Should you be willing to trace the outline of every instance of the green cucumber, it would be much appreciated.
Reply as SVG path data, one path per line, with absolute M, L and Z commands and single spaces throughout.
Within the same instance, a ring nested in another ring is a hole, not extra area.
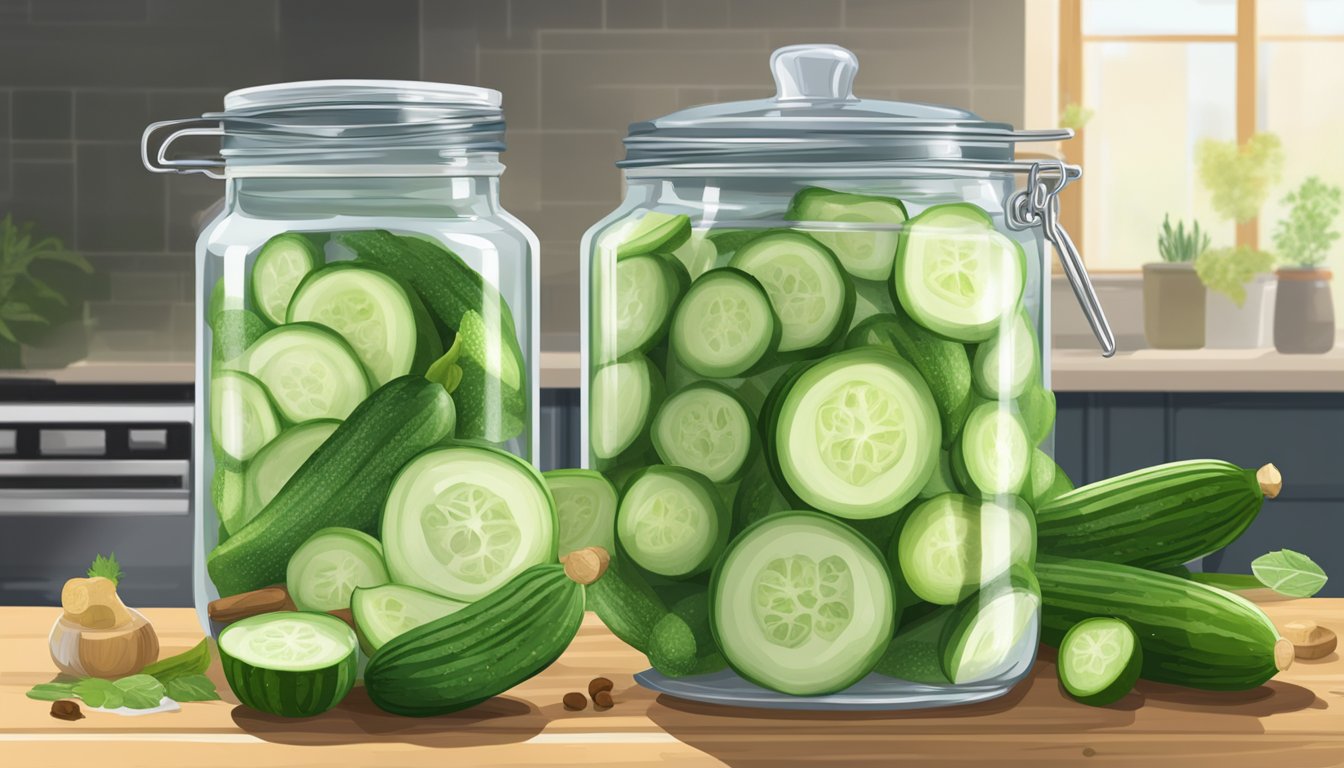
M 1094 561 L 1042 556 L 1035 566 L 1043 597 L 1042 642 L 1057 648 L 1068 630 L 1084 619 L 1107 616 L 1125 621 L 1136 633 L 1143 653 L 1140 678 L 1207 690 L 1248 690 L 1258 687 L 1291 664 L 1294 652 L 1291 642 L 1279 636 L 1273 624 L 1259 608 L 1239 596 L 1189 580 L 1126 565 Z
M 460 439 L 481 439 L 491 443 L 502 444 L 523 433 L 529 424 L 530 394 L 526 385 L 527 375 L 520 355 L 513 354 L 507 339 L 513 339 L 501 326 L 507 318 L 493 311 L 485 315 L 469 309 L 462 317 L 457 337 L 460 351 L 456 364 L 461 370 L 461 377 L 452 394 L 459 413 L 455 436 Z
M 943 668 L 942 651 L 946 627 L 954 615 L 955 606 L 943 606 L 898 629 L 887 649 L 877 662 L 873 672 L 881 675 L 927 685 L 946 685 L 952 683 Z
M 927 500 L 948 493 L 958 492 L 959 484 L 955 478 L 952 467 L 950 453 L 944 449 L 939 451 L 937 469 L 930 475 L 929 479 L 916 495 L 919 500 Z
M 237 309 L 235 310 L 223 310 L 214 318 L 211 326 L 212 362 L 217 366 L 233 363 L 245 353 L 247 349 L 270 329 L 270 325 L 256 314 L 247 310 Z
M 585 600 L 583 585 L 571 579 L 560 564 L 549 563 L 530 567 L 468 607 L 415 628 L 387 642 L 370 659 L 363 678 L 370 699 L 382 710 L 401 715 L 430 716 L 462 710 L 487 700 L 531 678 L 554 662 L 572 642 L 583 620 Z
M 785 232 L 760 237 L 739 248 L 729 261 L 729 265 L 755 277 L 764 288 L 782 328 L 777 350 L 781 353 L 805 353 L 830 347 L 848 328 L 854 305 L 854 289 L 834 254 L 816 240 L 801 234 Z
M 215 466 L 210 484 L 211 500 L 222 529 L 226 534 L 231 530 L 238 530 L 244 523 L 244 516 L 246 487 L 243 472 L 231 469 L 220 464 Z
M 714 641 L 710 622 L 708 593 L 706 588 L 702 587 L 679 600 L 655 626 L 651 634 L 647 656 L 656 670 L 670 678 L 710 673 L 725 668 L 727 664 Z
M 292 424 L 319 419 L 345 419 L 370 393 L 370 384 L 366 373 L 354 351 L 342 338 L 323 326 L 311 323 L 293 323 L 270 330 L 254 343 L 243 358 L 244 370 L 263 384 L 283 417 Z
M 983 342 L 992 337 L 1002 318 L 1009 317 L 1023 295 L 1027 275 L 1025 254 L 1020 244 L 995 230 L 989 214 L 969 202 L 934 205 L 913 218 L 902 228 L 894 273 L 894 294 L 907 313 L 919 324 L 943 337 L 964 342 Z
M 1143 660 L 1142 646 L 1133 629 L 1122 620 L 1111 618 L 1089 618 L 1074 624 L 1061 639 L 1058 656 L 1058 672 L 1061 684 L 1071 696 L 1082 703 L 1097 706 L 1105 706 L 1118 700 L 1131 691 L 1139 676 Z
M 316 420 L 295 426 L 283 432 L 259 451 L 248 465 L 245 474 L 242 513 L 236 525 L 229 525 L 231 532 L 251 521 L 276 496 L 295 473 L 338 427 L 340 422 L 333 420 Z
M 905 222 L 908 216 L 904 203 L 894 198 L 863 195 L 840 192 L 818 187 L 808 187 L 796 193 L 785 215 L 786 219 L 803 223 L 804 227 L 813 222 L 884 225 L 884 229 L 808 230 L 809 234 L 835 253 L 848 272 L 856 277 L 871 280 L 887 280 L 891 275 L 899 238 L 895 227 Z
M 1265 588 L 1265 584 L 1252 574 L 1233 574 L 1213 572 L 1189 572 L 1188 568 L 1182 576 L 1196 582 L 1229 591 L 1239 591 Z
M 1278 470 L 1268 464 L 1259 471 L 1216 460 L 1193 460 L 1164 464 L 1120 475 L 1069 491 L 1038 507 L 1036 514 L 1041 551 L 1053 555 L 1121 563 L 1157 570 L 1173 567 L 1214 553 L 1234 541 L 1256 519 L 1265 497 L 1273 498 L 1278 492 Z
M 337 705 L 352 690 L 356 677 L 358 647 L 355 633 L 343 620 L 320 613 L 280 611 L 248 617 L 229 624 L 218 635 L 218 647 L 221 666 L 228 684 L 243 705 L 270 714 L 286 717 L 310 717 L 326 711 Z
M 659 465 L 646 468 L 632 478 L 625 487 L 616 517 L 616 535 L 622 549 L 635 564 L 652 573 L 672 578 L 689 578 L 710 569 L 726 545 L 731 525 L 730 514 L 712 483 L 701 474 L 685 468 Z
M 605 264 L 595 275 L 593 310 L 595 318 L 591 331 L 598 361 L 605 362 L 623 357 L 633 352 L 645 352 L 661 342 L 666 335 L 676 307 L 689 277 L 679 263 L 658 254 L 645 254 Z
M 1052 391 L 1033 384 L 1028 386 L 1026 390 L 1015 402 L 1019 414 L 1027 428 L 1029 440 L 1033 446 L 1040 446 L 1050 435 L 1054 426 L 1056 415 L 1056 397 Z
M 226 292 L 226 284 L 224 276 L 216 280 L 210 293 L 207 305 L 206 324 L 213 328 L 218 319 L 224 312 L 234 310 L 242 310 L 245 306 L 245 298 L 240 294 Z
M 647 653 L 650 647 L 650 638 L 654 627 L 668 611 L 664 602 L 652 588 L 645 577 L 624 554 L 610 551 L 611 560 L 606 574 L 586 589 L 588 606 L 617 638 L 643 653 Z
M 1037 509 L 1066 492 L 1074 489 L 1072 482 L 1066 474 L 1050 456 L 1037 447 L 1032 450 L 1029 469 L 1022 491 L 1022 497 L 1032 509 Z
M 388 569 L 394 581 L 465 602 L 479 600 L 528 567 L 557 560 L 555 503 L 542 477 L 530 464 L 507 452 L 476 445 L 462 444 L 426 451 L 407 464 L 397 476 L 389 492 L 381 528 Z
M 790 503 L 778 489 L 765 462 L 759 458 L 754 460 L 739 486 L 733 502 L 733 525 L 731 537 L 735 537 L 745 528 L 768 515 L 790 509 Z
M 995 500 L 976 500 L 960 494 L 945 494 L 920 504 L 906 517 L 889 550 L 888 560 L 893 570 L 899 569 L 909 587 L 918 598 L 939 605 L 952 605 L 971 595 L 983 584 L 998 579 L 1014 565 L 1030 565 L 1036 555 L 1035 524 L 1031 511 L 1015 499 L 1003 504 Z
M 671 214 L 650 210 L 638 218 L 624 220 L 599 236 L 600 248 L 614 250 L 617 260 L 653 253 L 670 254 L 691 236 L 690 218 L 684 214 Z
M 610 553 L 615 551 L 615 524 L 618 502 L 618 495 L 612 483 L 597 471 L 584 469 L 560 469 L 543 472 L 543 477 L 554 499 L 556 508 L 558 552 L 561 556 L 589 546 L 598 546 Z
M 335 526 L 374 531 L 394 476 L 412 456 L 446 438 L 452 432 L 453 402 L 442 387 L 421 377 L 409 376 L 389 382 L 360 404 L 318 449 L 262 511 L 252 521 L 211 552 L 206 561 L 208 573 L 222 597 L 267 586 L 285 580 L 288 561 L 301 544 L 320 529 Z
M 679 362 L 698 375 L 709 378 L 733 378 L 750 374 L 766 367 L 778 348 L 782 327 L 764 288 L 753 276 L 732 267 L 720 267 L 706 272 L 692 285 L 676 309 L 670 330 L 671 348 Z
M 210 396 L 210 431 L 217 458 L 229 469 L 238 469 L 280 433 L 280 424 L 265 389 L 258 380 L 241 372 L 225 370 L 216 372 L 212 378 Z
M 982 682 L 1005 675 L 1025 661 L 1019 651 L 1026 637 L 1031 637 L 1030 647 L 1034 648 L 1039 623 L 1041 600 L 1039 586 L 1029 567 L 1015 566 L 1005 578 L 992 583 L 954 607 L 941 642 L 943 671 L 954 685 Z
M 307 275 L 323 264 L 325 259 L 320 247 L 306 236 L 299 233 L 285 233 L 271 238 L 260 249 L 255 260 L 251 275 L 252 296 L 256 307 L 272 324 L 281 325 L 287 321 L 289 304 L 298 286 Z
M 1033 382 L 1040 381 L 1040 348 L 1030 317 L 1024 311 L 1018 311 L 1010 318 L 1001 323 L 995 334 L 987 341 L 977 346 L 972 367 L 975 385 L 981 394 L 990 399 L 1010 399 L 1022 395 Z
M 593 373 L 589 388 L 588 441 L 593 465 L 605 471 L 651 452 L 650 429 L 664 395 L 664 382 L 656 367 L 643 355 L 635 355 L 600 367 Z
M 757 433 L 750 409 L 735 393 L 716 383 L 702 381 L 683 388 L 667 398 L 657 412 L 652 427 L 651 436 L 654 447 L 664 463 L 687 468 L 703 474 L 714 483 L 728 483 L 739 479 L 757 452 Z
M 683 265 L 690 280 L 696 279 L 701 275 L 716 265 L 720 252 L 714 241 L 709 238 L 701 231 L 696 231 L 691 233 L 687 241 L 672 251 L 672 256 Z
M 962 433 L 953 449 L 958 452 L 967 477 L 973 486 L 985 495 L 1012 495 L 1021 493 L 1029 469 L 1032 449 L 1024 422 L 1012 411 L 1011 404 L 992 401 L 977 405 L 968 415 Z
M 312 535 L 294 553 L 287 566 L 286 589 L 300 611 L 325 612 L 349 608 L 351 596 L 356 588 L 380 586 L 390 580 L 384 563 L 382 547 L 377 540 L 363 532 L 348 528 L 325 528 Z
M 371 655 L 388 642 L 415 628 L 458 611 L 469 604 L 453 600 L 409 586 L 397 584 L 385 584 L 380 586 L 355 588 L 350 604 L 361 648 L 366 655 Z
M 890 289 L 888 283 L 863 280 L 853 280 L 855 295 L 855 306 L 849 329 L 851 331 L 870 318 L 875 316 L 893 313 L 895 309 L 890 293 Z

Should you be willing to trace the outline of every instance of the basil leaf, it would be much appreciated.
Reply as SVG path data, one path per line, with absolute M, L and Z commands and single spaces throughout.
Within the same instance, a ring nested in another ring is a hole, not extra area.
M 74 684 L 72 692 L 91 707 L 114 709 L 122 706 L 124 698 L 123 691 L 112 682 L 108 680 L 97 678 L 86 678 Z
M 75 684 L 71 683 L 52 682 L 35 685 L 26 695 L 30 698 L 43 701 L 54 701 L 77 697 L 74 692 Z
M 165 684 L 176 677 L 202 674 L 208 669 L 211 659 L 211 655 L 208 640 L 203 640 L 194 647 L 182 653 L 158 661 L 145 667 L 140 673 L 152 676 Z
M 203 674 L 181 676 L 173 679 L 167 683 L 166 688 L 168 697 L 180 703 L 186 702 L 220 700 L 220 697 L 213 682 Z
M 156 707 L 160 704 L 165 692 L 164 685 L 152 676 L 143 673 L 119 679 L 113 684 L 123 694 L 124 706 L 134 709 L 148 709 Z
M 1307 556 L 1291 550 L 1285 549 L 1268 553 L 1257 558 L 1251 564 L 1253 573 L 1262 584 L 1278 593 L 1293 597 L 1311 597 L 1322 589 L 1328 578 L 1322 569 Z

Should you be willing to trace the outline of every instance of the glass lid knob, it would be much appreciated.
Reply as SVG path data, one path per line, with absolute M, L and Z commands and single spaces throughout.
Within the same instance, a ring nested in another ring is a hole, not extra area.
M 772 53 L 770 64 L 777 87 L 776 101 L 854 101 L 853 84 L 859 65 L 854 53 L 840 46 L 824 44 L 805 44 L 779 48 Z

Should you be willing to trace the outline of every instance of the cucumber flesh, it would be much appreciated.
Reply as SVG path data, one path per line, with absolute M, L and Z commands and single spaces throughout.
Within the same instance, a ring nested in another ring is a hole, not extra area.
M 287 421 L 297 423 L 320 419 L 343 419 L 370 394 L 369 381 L 355 353 L 343 339 L 324 327 L 309 323 L 293 323 L 272 330 L 258 340 L 243 358 L 246 371 L 262 383 Z
M 468 444 L 426 451 L 405 466 L 392 485 L 383 516 L 381 536 L 392 580 L 464 602 L 476 601 L 530 566 L 557 560 L 554 502 L 541 476 L 529 464 L 503 451 Z
M 365 654 L 370 656 L 388 641 L 417 627 L 465 608 L 469 603 L 453 600 L 409 586 L 397 584 L 385 584 L 380 586 L 355 588 L 351 601 L 351 607 L 361 647 Z
M 1024 485 L 1031 461 L 1031 448 L 1024 424 L 1018 416 L 1001 402 L 986 402 L 974 408 L 968 416 L 960 440 L 959 450 L 969 479 L 979 490 L 988 495 L 1018 494 Z
M 731 523 L 728 511 L 714 486 L 703 475 L 680 467 L 655 466 L 645 469 L 627 484 L 617 515 L 616 533 L 621 547 L 635 563 L 651 573 L 672 578 L 687 578 L 703 572 L 713 566 L 727 541 Z
M 254 378 L 240 372 L 227 370 L 216 373 L 212 380 L 210 402 L 211 433 L 214 444 L 226 460 L 236 466 L 250 459 L 264 446 L 279 434 L 280 425 L 265 388 Z
M 943 669 L 953 685 L 980 682 L 1006 674 L 1023 659 L 1021 650 L 1026 642 L 1033 647 L 1038 630 L 1041 601 L 1038 587 L 1029 571 L 1020 568 L 1008 582 L 991 586 L 957 606 L 947 628 L 943 642 Z
M 853 311 L 854 292 L 839 263 L 830 251 L 811 238 L 798 233 L 778 233 L 759 238 L 737 250 L 728 264 L 757 278 L 765 290 L 781 326 L 779 352 L 790 352 L 813 349 L 829 345 L 846 329 Z
M 817 222 L 887 225 L 887 229 L 855 229 L 851 231 L 808 230 L 814 238 L 834 252 L 849 273 L 861 279 L 884 280 L 890 278 L 900 236 L 895 226 L 907 221 L 907 211 L 898 199 L 845 193 L 822 188 L 807 188 L 796 194 L 785 217 L 802 223 Z
M 1090 618 L 1075 624 L 1065 635 L 1059 647 L 1058 662 L 1060 682 L 1068 693 L 1080 702 L 1096 706 L 1104 706 L 1118 700 L 1131 691 L 1140 674 L 1142 663 L 1142 650 L 1134 630 L 1122 620 L 1111 618 Z
M 297 288 L 305 277 L 323 263 L 324 257 L 319 247 L 301 233 L 285 233 L 271 238 L 259 250 L 252 271 L 252 293 L 257 309 L 273 324 L 280 325 L 287 321 L 289 304 Z
M 668 259 L 655 253 L 621 260 L 610 264 L 598 274 L 595 306 L 599 322 L 594 324 L 595 341 L 602 362 L 621 358 L 632 352 L 645 351 L 660 341 L 666 331 L 681 290 L 680 281 Z
M 654 417 L 656 393 L 659 385 L 654 365 L 641 355 L 636 355 L 631 358 L 609 364 L 597 370 L 592 379 L 590 392 L 589 427 L 590 450 L 599 461 L 615 459 L 630 448 L 646 432 Z
M 715 266 L 720 252 L 714 241 L 709 238 L 702 232 L 693 232 L 687 241 L 675 249 L 672 254 L 685 268 L 690 279 L 694 280 L 707 271 Z
M 600 237 L 602 248 L 614 248 L 618 260 L 653 253 L 670 253 L 687 240 L 692 232 L 689 217 L 684 214 L 669 214 L 657 211 L 648 211 L 638 219 L 622 221 Z
M 239 527 L 252 519 L 275 497 L 294 474 L 341 423 L 334 420 L 318 420 L 298 425 L 283 432 L 258 452 L 247 467 L 244 479 L 242 517 L 238 522 Z M 230 525 L 231 532 L 238 528 Z
M 1002 323 L 993 337 L 977 347 L 972 368 L 977 389 L 985 396 L 991 399 L 1018 398 L 1039 375 L 1039 364 L 1040 356 L 1037 339 L 1028 317 L 1024 312 L 1019 312 Z
M 919 598 L 938 605 L 952 605 L 972 594 L 983 584 L 999 578 L 1015 564 L 1030 564 L 1035 558 L 1035 536 L 1034 519 L 1029 509 L 1015 502 L 1003 504 L 990 500 L 978 501 L 959 494 L 945 494 L 920 504 L 907 517 L 894 541 L 890 559 L 893 566 L 899 568 L 908 586 Z
M 610 482 L 597 471 L 583 469 L 561 469 L 542 473 L 555 501 L 558 530 L 558 552 L 561 557 L 584 547 L 599 546 L 610 553 L 614 551 L 615 524 L 618 502 L 617 492 Z
M 651 432 L 655 448 L 665 464 L 689 468 L 704 475 L 712 482 L 725 483 L 739 478 L 754 452 L 756 431 L 749 410 L 732 392 L 716 384 L 704 382 L 683 389 L 667 398 L 656 415 Z
M 695 282 L 677 307 L 671 330 L 672 349 L 679 361 L 695 373 L 708 378 L 730 378 L 744 375 L 755 368 L 777 348 L 781 332 L 781 327 L 765 290 L 756 279 L 730 266 L 708 271 Z
M 341 619 L 318 613 L 281 611 L 252 616 L 230 624 L 222 630 L 218 638 L 221 666 L 230 687 L 244 705 L 265 712 L 286 717 L 311 717 L 334 707 L 349 693 L 355 681 L 358 661 L 356 633 Z
M 323 612 L 349 608 L 351 596 L 356 588 L 380 586 L 390 580 L 384 564 L 382 547 L 376 539 L 360 531 L 347 528 L 328 528 L 319 531 L 302 544 L 290 559 L 287 570 L 286 588 L 299 610 Z

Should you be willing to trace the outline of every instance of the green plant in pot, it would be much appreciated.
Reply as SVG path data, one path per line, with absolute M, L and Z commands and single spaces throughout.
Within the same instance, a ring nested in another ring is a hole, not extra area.
M 1205 317 L 1205 347 L 1239 349 L 1268 347 L 1272 342 L 1271 323 L 1275 293 L 1272 273 L 1274 258 L 1271 254 L 1246 246 L 1206 250 L 1196 259 L 1195 270 L 1200 280 L 1208 289 Z
M 1204 342 L 1205 289 L 1194 269 L 1196 259 L 1209 247 L 1210 239 L 1196 221 L 1187 229 L 1183 221 L 1172 226 L 1168 215 L 1163 221 L 1158 241 L 1158 251 L 1163 261 L 1143 265 L 1144 329 L 1146 338 L 1151 348 L 1184 349 L 1203 347 Z
M 50 338 L 51 331 L 69 323 L 83 324 L 85 279 L 94 269 L 80 254 L 67 250 L 59 238 L 35 236 L 33 223 L 15 224 L 10 214 L 0 221 L 0 369 L 15 369 L 23 367 L 21 351 L 23 345 L 39 344 Z
M 1305 180 L 1299 188 L 1286 195 L 1282 202 L 1290 208 L 1287 217 L 1279 222 L 1274 233 L 1274 244 L 1283 265 L 1279 268 L 1273 345 L 1282 353 L 1324 353 L 1332 349 L 1335 342 L 1336 322 L 1332 300 L 1331 271 L 1325 267 L 1332 245 L 1341 236 L 1334 226 L 1341 212 L 1341 191 L 1339 187 L 1328 185 L 1315 176 Z

